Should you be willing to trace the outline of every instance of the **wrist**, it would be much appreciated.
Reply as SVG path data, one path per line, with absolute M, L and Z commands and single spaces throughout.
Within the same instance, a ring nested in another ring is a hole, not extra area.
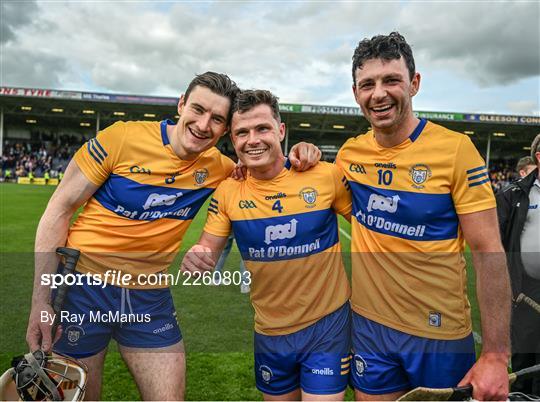
M 510 357 L 510 353 L 507 351 L 501 351 L 499 352 L 482 352 L 480 356 L 481 359 L 485 360 L 491 364 L 501 364 L 507 366 Z

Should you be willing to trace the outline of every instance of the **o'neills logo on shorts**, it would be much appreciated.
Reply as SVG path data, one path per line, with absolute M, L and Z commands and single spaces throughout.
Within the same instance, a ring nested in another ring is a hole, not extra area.
M 153 331 L 154 334 L 157 334 L 162 333 L 169 330 L 174 328 L 174 325 L 170 324 L 172 323 L 168 323 L 161 327 L 154 330 Z

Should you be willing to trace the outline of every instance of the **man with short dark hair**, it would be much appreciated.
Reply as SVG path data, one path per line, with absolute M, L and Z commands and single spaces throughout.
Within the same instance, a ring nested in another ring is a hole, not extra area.
M 506 251 L 514 301 L 511 328 L 512 352 L 512 367 L 515 371 L 540 363 L 540 314 L 525 303 L 518 303 L 519 295 L 525 295 L 540 304 L 540 178 L 539 174 L 540 166 L 540 134 L 532 142 L 530 159 L 535 163 L 535 169 L 497 194 L 497 204 L 501 236 L 504 247 Z M 528 394 L 540 395 L 540 380 L 537 378 L 515 383 L 511 389 Z
M 413 114 L 412 99 L 420 89 L 420 76 L 416 71 L 411 48 L 398 32 L 362 40 L 354 52 L 352 72 L 354 97 L 373 129 L 366 134 L 348 140 L 338 153 L 336 161 L 348 179 L 353 194 L 352 251 L 353 366 L 352 377 L 356 398 L 360 400 L 394 400 L 411 388 L 419 386 L 442 388 L 471 383 L 474 387 L 474 399 L 505 400 L 508 392 L 507 362 L 508 356 L 509 288 L 504 255 L 499 237 L 492 229 L 497 226 L 496 206 L 485 164 L 468 137 L 417 117 Z M 476 272 L 477 292 L 482 321 L 483 351 L 476 363 L 469 304 L 466 289 L 465 240 L 470 247 Z
M 266 90 L 242 91 L 234 102 L 231 128 L 231 138 L 237 155 L 247 168 L 249 174 L 245 182 L 240 182 L 229 179 L 220 184 L 210 202 L 206 226 L 197 244 L 187 252 L 182 263 L 182 269 L 190 271 L 212 270 L 232 228 L 239 250 L 252 278 L 251 299 L 255 312 L 255 374 L 257 387 L 267 400 L 342 400 L 347 386 L 350 367 L 350 312 L 349 303 L 350 289 L 341 259 L 337 218 L 337 213 L 350 217 L 350 194 L 344 177 L 337 166 L 322 162 L 301 174 L 290 169 L 290 161 L 282 154 L 281 143 L 285 134 L 285 127 L 280 118 L 277 98 Z
M 537 168 L 535 161 L 532 156 L 526 156 L 521 158 L 520 158 L 516 166 L 516 171 L 519 175 L 520 179 L 526 176 L 534 170 Z
M 61 321 L 64 333 L 55 345 L 55 351 L 80 359 L 89 369 L 86 398 L 92 400 L 100 399 L 103 366 L 108 344 L 113 337 L 118 343 L 120 352 L 134 378 L 143 399 L 174 400 L 184 399 L 185 377 L 184 345 L 167 281 L 161 281 L 151 287 L 150 278 L 162 278 L 179 249 L 181 241 L 195 215 L 220 182 L 231 174 L 235 164 L 213 147 L 228 129 L 231 105 L 239 89 L 227 75 L 208 72 L 195 77 L 178 103 L 178 121 L 144 122 L 118 122 L 100 132 L 81 147 L 67 167 L 65 177 L 51 198 L 37 229 L 35 249 L 35 273 L 31 312 L 27 332 L 27 341 L 31 349 L 51 350 L 50 320 L 43 321 L 43 316 L 52 317 L 52 309 L 48 303 L 49 287 L 40 285 L 44 274 L 52 274 L 57 264 L 54 249 L 66 245 L 82 251 L 76 272 L 83 284 L 70 287 L 64 308 L 71 316 L 81 317 L 77 322 Z M 99 276 L 108 286 L 92 286 L 85 274 Z M 300 151 L 304 161 L 318 155 L 310 146 Z M 85 203 L 84 209 L 70 228 L 70 220 L 77 209 Z M 114 280 L 116 271 L 123 281 Z

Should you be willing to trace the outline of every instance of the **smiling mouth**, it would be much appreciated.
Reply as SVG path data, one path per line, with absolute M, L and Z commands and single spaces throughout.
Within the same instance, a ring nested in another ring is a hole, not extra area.
M 198 133 L 189 127 L 188 128 L 188 129 L 192 135 L 196 138 L 201 140 L 205 140 L 209 138 L 208 136 L 204 136 L 204 135 Z
M 376 113 L 383 113 L 388 111 L 395 105 L 386 105 L 384 106 L 377 107 L 373 107 L 370 109 Z
M 263 154 L 268 149 L 253 149 L 245 151 L 246 154 L 250 156 L 258 156 Z

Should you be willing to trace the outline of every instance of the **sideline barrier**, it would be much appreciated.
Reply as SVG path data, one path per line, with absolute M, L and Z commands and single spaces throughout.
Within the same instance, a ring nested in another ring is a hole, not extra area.
M 43 185 L 53 185 L 55 186 L 59 184 L 59 180 L 57 178 L 53 178 L 49 179 L 47 184 L 46 184 L 45 179 L 46 178 L 33 178 L 32 180 L 28 177 L 18 177 L 17 179 L 17 183 L 20 184 L 26 184 Z

